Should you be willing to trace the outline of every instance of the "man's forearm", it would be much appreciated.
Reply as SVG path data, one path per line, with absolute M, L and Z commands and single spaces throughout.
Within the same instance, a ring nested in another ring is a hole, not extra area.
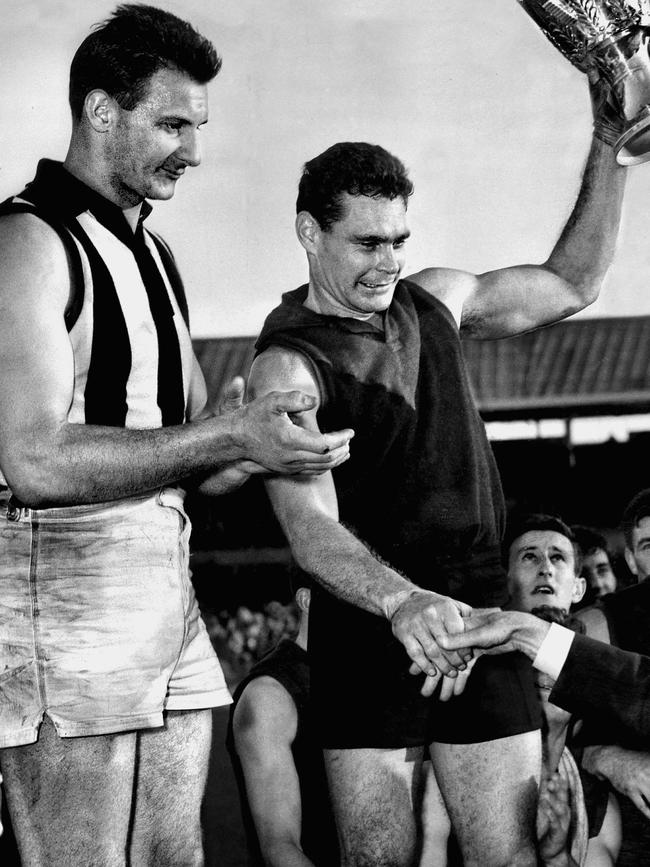
M 105 501 L 155 489 L 198 473 L 203 473 L 242 457 L 241 443 L 236 442 L 228 416 L 194 422 L 190 424 L 149 430 L 137 430 L 87 425 L 66 424 L 54 435 L 34 435 L 34 441 L 25 443 L 21 452 L 8 455 L 3 467 L 8 483 L 18 498 L 26 504 L 39 507 Z
M 585 306 L 595 300 L 605 275 L 614 255 L 620 219 L 627 170 L 617 164 L 613 149 L 594 137 L 584 173 L 582 184 L 575 206 L 559 239 L 546 263 L 546 267 L 566 280 L 581 297 Z
M 294 556 L 299 566 L 317 579 L 319 583 L 337 597 L 372 613 L 390 618 L 402 602 L 419 589 L 388 565 L 384 563 L 344 526 L 328 515 L 318 512 L 303 514 L 296 512 L 283 525 Z

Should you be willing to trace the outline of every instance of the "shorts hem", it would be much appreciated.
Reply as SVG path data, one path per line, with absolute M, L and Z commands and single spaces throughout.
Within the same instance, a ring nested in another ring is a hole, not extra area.
M 0 737 L 0 749 L 24 746 L 35 743 L 38 739 L 39 725 L 31 727 L 20 729 L 15 732 Z
M 168 697 L 165 703 L 164 710 L 168 711 L 195 710 L 205 709 L 230 705 L 232 702 L 232 698 L 228 689 L 225 688 L 196 696 L 176 696 Z
M 48 714 L 53 720 L 57 734 L 61 737 L 67 738 L 122 733 L 132 730 L 148 728 L 158 728 L 164 726 L 163 713 L 161 710 L 154 713 L 144 714 L 127 717 L 113 717 L 75 723 L 67 721 L 63 722 Z
M 528 733 L 541 730 L 541 724 L 531 720 L 531 722 L 515 726 L 505 731 L 492 732 L 486 737 L 476 738 L 478 737 L 453 738 L 449 735 L 442 737 L 439 735 L 428 738 L 427 744 L 435 743 L 455 745 L 487 743 Z

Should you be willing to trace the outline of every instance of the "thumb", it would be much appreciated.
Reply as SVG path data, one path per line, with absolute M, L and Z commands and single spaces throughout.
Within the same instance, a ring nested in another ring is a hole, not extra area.
M 230 382 L 224 389 L 221 396 L 219 404 L 219 414 L 233 412 L 242 406 L 245 389 L 245 382 L 242 377 L 238 376 L 233 378 Z

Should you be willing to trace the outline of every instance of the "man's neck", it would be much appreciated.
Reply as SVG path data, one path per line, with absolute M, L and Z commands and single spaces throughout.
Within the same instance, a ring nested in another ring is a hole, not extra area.
M 132 231 L 136 231 L 142 206 L 142 200 L 135 205 L 125 206 L 123 202 L 119 202 L 107 183 L 102 183 L 101 172 L 95 173 L 88 171 L 87 165 L 83 160 L 76 158 L 73 151 L 70 149 L 63 163 L 63 168 L 80 181 L 104 198 L 121 209 Z
M 373 312 L 367 313 L 346 306 L 335 299 L 318 292 L 314 288 L 312 283 L 310 283 L 307 297 L 303 305 L 317 313 L 327 316 L 335 316 L 343 318 L 352 318 L 361 321 L 369 322 L 379 329 L 383 330 L 384 326 L 384 320 L 383 313 L 377 313 Z

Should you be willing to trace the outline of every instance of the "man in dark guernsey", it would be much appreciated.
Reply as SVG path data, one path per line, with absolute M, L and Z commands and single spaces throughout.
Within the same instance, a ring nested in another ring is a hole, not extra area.
M 422 680 L 409 674 L 409 663 L 428 676 L 454 676 L 466 663 L 465 656 L 443 650 L 437 639 L 461 631 L 470 606 L 502 606 L 509 596 L 499 552 L 505 511 L 497 469 L 472 397 L 461 354 L 460 335 L 497 339 L 546 325 L 588 306 L 597 296 L 614 251 L 626 170 L 618 167 L 598 121 L 584 180 L 573 214 L 546 263 L 508 268 L 478 275 L 447 268 L 428 268 L 402 279 L 408 233 L 407 206 L 413 187 L 401 162 L 378 145 L 339 142 L 305 165 L 298 189 L 296 232 L 309 260 L 309 283 L 287 294 L 265 321 L 249 381 L 251 396 L 258 397 L 280 388 L 299 388 L 318 395 L 318 405 L 308 414 L 315 432 L 346 424 L 356 431 L 350 462 L 315 479 L 269 479 L 266 487 L 299 566 L 316 578 L 310 614 L 312 693 L 345 867 L 372 864 L 411 867 L 420 857 L 412 797 L 413 773 L 423 749 L 428 749 L 465 865 L 536 865 L 534 818 L 541 763 L 540 716 L 529 661 L 515 653 L 493 660 L 479 659 L 463 694 L 446 703 L 421 694 Z
M 299 610 L 299 628 L 295 639 L 285 638 L 251 670 L 234 692 L 226 741 L 238 786 L 251 867 L 333 867 L 338 864 L 338 843 L 328 792 L 322 753 L 315 735 L 310 705 L 310 669 L 307 651 L 308 617 L 311 589 L 305 585 L 296 589 L 295 600 Z
M 211 740 L 212 707 L 230 703 L 228 690 L 198 610 L 188 573 L 189 523 L 183 509 L 183 480 L 217 495 L 264 471 L 311 474 L 331 469 L 347 457 L 350 431 L 324 436 L 300 426 L 302 412 L 316 404 L 313 397 L 294 391 L 242 405 L 243 380 L 233 381 L 219 410 L 207 408 L 205 385 L 192 350 L 181 283 L 168 247 L 143 224 L 151 209 L 146 199 L 170 199 L 183 172 L 200 164 L 199 131 L 208 118 L 207 87 L 222 63 L 211 43 L 178 17 L 148 5 L 124 5 L 85 39 L 74 56 L 70 74 L 71 140 L 65 162 L 41 161 L 33 183 L 2 206 L 0 228 L 0 762 L 6 798 L 23 865 L 57 867 L 119 864 L 202 865 L 200 816 Z

